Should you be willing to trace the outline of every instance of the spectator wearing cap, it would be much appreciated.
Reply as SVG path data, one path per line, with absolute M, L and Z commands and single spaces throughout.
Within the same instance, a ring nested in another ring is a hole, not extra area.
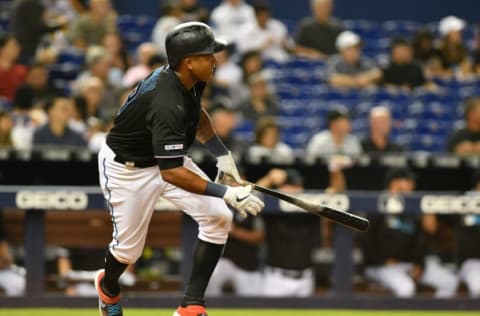
M 180 4 L 178 0 L 170 0 L 165 2 L 162 8 L 162 12 L 161 16 L 156 23 L 154 28 L 152 32 L 152 41 L 155 45 L 158 52 L 166 56 L 165 40 L 168 33 L 170 31 L 182 22 L 182 12 Z
M 336 38 L 336 47 L 340 54 L 331 57 L 328 62 L 328 78 L 330 85 L 341 88 L 365 88 L 375 85 L 381 77 L 381 71 L 375 66 L 373 62 L 362 56 L 361 40 L 358 35 L 350 31 L 344 31 Z
M 460 280 L 466 285 L 471 297 L 476 298 L 480 298 L 480 244 L 478 241 L 480 237 L 480 215 L 476 214 L 469 214 L 460 216 L 457 225 L 455 242 L 456 256 L 460 268 L 459 273 Z M 472 197 L 478 197 L 480 194 L 480 169 L 474 173 L 472 186 L 472 191 L 468 192 L 467 194 Z
M 353 156 L 362 154 L 362 149 L 359 141 L 356 136 L 351 134 L 351 124 L 349 115 L 347 110 L 339 107 L 331 110 L 328 114 L 327 121 L 328 125 L 328 129 L 314 135 L 307 146 L 306 155 L 309 159 L 314 159 L 318 157 L 327 157 L 335 155 L 344 155 Z
M 465 127 L 461 129 L 452 132 L 448 138 L 447 145 L 447 151 L 453 153 L 461 155 L 476 155 L 480 154 L 480 97 L 472 97 L 467 100 L 465 104 L 465 113 L 464 117 L 465 121 Z
M 339 22 L 332 17 L 334 6 L 334 0 L 311 0 L 311 8 L 313 15 L 313 17 L 304 18 L 299 24 L 297 33 L 295 39 L 296 44 L 295 51 L 298 55 L 314 59 L 324 59 L 338 52 L 337 51 L 335 44 L 336 39 L 343 30 L 343 28 Z
M 236 42 L 239 31 L 256 24 L 255 15 L 253 8 L 243 0 L 223 0 L 220 5 L 213 9 L 210 19 L 210 23 L 211 23 L 218 36 L 230 42 Z
M 236 42 L 236 46 L 239 52 L 242 53 L 253 50 L 256 50 L 261 52 L 264 59 L 273 60 L 280 62 L 284 61 L 288 58 L 288 54 L 286 51 L 286 46 L 288 34 L 286 26 L 281 22 L 273 18 L 272 15 L 270 5 L 267 1 L 256 1 L 253 5 L 255 13 L 256 23 L 249 25 L 244 29 L 240 30 L 240 34 Z
M 126 88 L 130 88 L 134 86 L 139 82 L 147 77 L 152 71 L 148 64 L 150 58 L 158 53 L 157 46 L 152 43 L 148 42 L 140 45 L 137 49 L 137 64 L 129 69 L 126 73 L 123 79 L 122 85 Z
M 457 79 L 469 79 L 472 74 L 472 66 L 470 62 L 467 49 L 463 39 L 462 33 L 466 25 L 465 21 L 454 16 L 447 16 L 440 21 L 439 26 L 439 32 L 442 36 L 439 48 L 440 55 L 444 68 L 448 70 L 451 69 Z
M 426 285 L 435 289 L 435 297 L 440 298 L 454 297 L 458 286 L 458 278 L 449 270 L 444 267 L 436 260 L 426 260 L 426 255 L 430 252 L 425 238 L 429 235 L 434 235 L 439 228 L 434 214 L 419 216 L 402 214 L 404 204 L 394 195 L 411 194 L 415 188 L 415 175 L 408 169 L 400 168 L 389 170 L 386 175 L 386 189 L 389 195 L 385 201 L 384 208 L 388 215 L 382 215 L 376 214 L 370 217 L 370 227 L 368 232 L 360 236 L 360 243 L 363 254 L 365 267 L 365 275 L 368 279 L 376 282 L 392 292 L 396 297 L 413 297 L 416 292 L 416 283 Z
M 404 151 L 403 147 L 390 141 L 390 136 L 392 125 L 392 118 L 390 110 L 388 107 L 378 106 L 371 109 L 369 114 L 370 132 L 368 136 L 361 141 L 363 152 L 372 154 L 387 153 L 399 153 Z
M 27 69 L 24 65 L 17 64 L 17 60 L 21 51 L 21 47 L 15 37 L 8 35 L 0 35 L 0 97 L 3 97 L 10 101 L 13 101 L 15 92 L 19 86 L 23 84 L 27 76 Z
M 248 149 L 248 156 L 251 161 L 258 161 L 264 159 L 277 163 L 289 163 L 294 161 L 294 154 L 291 147 L 281 141 L 281 135 L 279 126 L 275 120 L 271 118 L 263 118 L 258 121 L 255 130 L 255 143 Z
M 48 102 L 45 107 L 48 117 L 48 123 L 36 130 L 33 137 L 33 143 L 34 147 L 45 146 L 82 147 L 86 147 L 86 142 L 82 135 L 79 134 L 68 127 L 71 112 L 68 100 L 69 99 L 57 97 Z
M 260 72 L 253 75 L 248 79 L 249 93 L 250 91 L 249 99 L 241 104 L 239 108 L 244 118 L 253 122 L 257 122 L 259 118 L 276 116 L 278 113 L 278 103 L 269 86 L 268 81 L 264 73 Z
M 118 31 L 116 21 L 117 14 L 112 7 L 110 0 L 89 0 L 89 10 L 76 18 L 71 27 L 69 36 L 72 43 L 78 48 L 85 49 L 92 45 L 101 45 L 102 38 L 108 33 L 115 33 Z
M 390 52 L 390 61 L 386 68 L 383 69 L 383 82 L 387 87 L 394 88 L 398 88 L 410 91 L 411 89 L 428 85 L 420 65 L 413 60 L 413 50 L 411 44 L 406 40 L 402 38 L 397 38 L 392 41 Z

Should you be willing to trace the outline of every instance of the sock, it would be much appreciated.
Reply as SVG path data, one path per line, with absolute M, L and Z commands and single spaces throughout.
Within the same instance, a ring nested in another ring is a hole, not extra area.
M 188 305 L 205 305 L 204 296 L 205 291 L 211 276 L 223 251 L 224 245 L 220 245 L 206 242 L 198 239 L 196 245 L 193 257 L 193 268 L 181 306 L 185 307 Z
M 117 296 L 120 292 L 120 288 L 118 280 L 121 275 L 128 265 L 118 262 L 108 249 L 105 259 L 105 273 L 104 277 L 101 282 L 101 286 L 105 293 L 109 296 L 113 297 Z

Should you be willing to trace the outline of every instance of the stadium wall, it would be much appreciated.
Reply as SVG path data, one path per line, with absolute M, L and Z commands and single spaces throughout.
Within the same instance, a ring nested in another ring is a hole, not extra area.
M 460 0 L 456 1 L 446 0 L 391 0 L 387 1 L 383 0 L 335 0 L 336 4 L 336 16 L 345 19 L 362 19 L 379 21 L 403 19 L 424 22 L 437 21 L 442 17 L 453 14 L 461 17 L 471 22 L 478 22 L 480 19 L 480 2 L 477 0 Z M 309 14 L 309 0 L 296 1 L 293 6 L 291 0 L 270 0 L 273 6 L 275 16 L 284 20 L 295 20 Z M 161 1 L 149 0 L 140 0 L 136 1 L 122 0 L 115 0 L 115 6 L 121 14 L 143 14 L 152 15 L 153 13 L 158 14 Z M 199 2 L 210 8 L 215 7 L 221 0 L 200 0 Z

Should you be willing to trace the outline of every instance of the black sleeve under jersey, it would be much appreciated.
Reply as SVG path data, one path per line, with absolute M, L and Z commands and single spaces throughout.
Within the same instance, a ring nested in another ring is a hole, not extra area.
M 152 138 L 154 154 L 155 158 L 159 159 L 166 158 L 177 158 L 185 156 L 187 152 L 185 131 L 186 129 L 186 115 L 183 103 L 175 91 L 169 91 L 165 89 L 155 96 L 152 103 L 151 114 Z

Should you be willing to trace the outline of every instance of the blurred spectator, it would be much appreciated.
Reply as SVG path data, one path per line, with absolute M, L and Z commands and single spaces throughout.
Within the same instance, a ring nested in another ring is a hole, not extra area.
M 65 21 L 65 23 L 71 23 L 77 17 L 79 12 L 84 10 L 83 6 L 79 0 L 44 0 L 40 1 L 45 5 L 46 10 L 46 14 L 49 20 L 56 20 Z
M 381 71 L 375 66 L 373 62 L 362 56 L 361 40 L 358 35 L 350 31 L 344 31 L 336 38 L 336 47 L 340 54 L 332 56 L 328 62 L 329 83 L 334 87 L 347 88 L 364 88 L 375 85 L 381 77 Z
M 476 155 L 480 154 L 480 97 L 473 97 L 468 99 L 465 105 L 465 127 L 461 129 L 452 132 L 449 137 L 447 143 L 447 150 L 450 152 L 463 155 L 464 154 L 469 154 Z
M 48 101 L 45 107 L 48 117 L 48 123 L 36 130 L 33 137 L 33 146 L 40 146 L 46 145 L 57 146 L 63 146 L 84 147 L 87 145 L 85 139 L 79 134 L 68 127 L 68 122 L 70 118 L 71 110 L 68 103 L 68 99 L 58 97 Z
M 399 153 L 405 150 L 399 145 L 391 142 L 390 136 L 392 125 L 392 120 L 391 113 L 388 107 L 378 106 L 371 109 L 369 114 L 370 134 L 361 143 L 363 152 L 368 153 Z
M 119 33 L 107 33 L 102 40 L 102 45 L 106 50 L 112 57 L 112 67 L 119 69 L 122 73 L 128 70 L 131 63 L 129 55 L 127 50 L 121 37 Z
M 465 283 L 468 289 L 470 296 L 476 298 L 480 298 L 480 244 L 478 241 L 480 237 L 480 215 L 476 214 L 460 215 L 455 241 L 456 239 L 456 248 L 458 261 L 460 265 L 459 276 L 461 281 Z M 468 195 L 477 196 L 480 194 L 480 169 L 473 175 L 473 190 L 467 193 Z
M 327 121 L 328 125 L 328 130 L 323 131 L 314 135 L 307 146 L 306 155 L 308 159 L 313 159 L 320 157 L 330 156 L 339 154 L 344 155 L 359 155 L 363 152 L 359 141 L 356 136 L 351 134 L 351 124 L 349 115 L 347 110 L 343 108 L 335 108 L 328 113 Z
M 239 31 L 250 27 L 255 24 L 255 14 L 253 8 L 242 0 L 223 0 L 223 2 L 213 10 L 210 19 L 210 21 L 214 28 L 218 36 L 230 42 L 236 42 Z
M 275 97 L 271 92 L 265 75 L 260 72 L 251 76 L 248 80 L 248 82 L 250 93 L 249 99 L 240 105 L 239 109 L 242 113 L 245 119 L 255 122 L 261 117 L 274 116 L 278 115 L 278 103 Z
M 425 74 L 428 78 L 447 78 L 451 77 L 452 73 L 444 69 L 441 61 L 440 52 L 436 49 L 434 41 L 434 35 L 430 30 L 426 29 L 421 29 L 415 33 L 412 40 L 412 44 L 414 52 L 414 57 L 422 66 L 424 70 Z
M 204 23 L 208 23 L 209 19 L 209 13 L 208 9 L 198 4 L 198 0 L 180 0 L 180 5 L 182 12 L 182 21 L 199 21 Z
M 0 110 L 0 148 L 12 148 L 13 146 L 12 137 L 11 135 L 13 126 L 13 122 L 10 116 L 6 111 L 2 110 Z
M 21 54 L 21 61 L 25 63 L 29 63 L 33 61 L 37 49 L 44 35 L 57 30 L 61 28 L 68 21 L 60 19 L 56 21 L 47 20 L 46 9 L 42 2 L 37 0 L 15 0 L 12 5 L 11 18 L 10 24 L 12 32 L 19 42 L 22 49 Z
M 244 82 L 247 83 L 250 76 L 259 72 L 263 69 L 263 59 L 260 52 L 258 51 L 251 51 L 244 53 L 241 58 L 239 63 L 242 70 L 242 77 Z
M 304 18 L 300 23 L 295 40 L 297 45 L 295 50 L 298 55 L 316 59 L 325 59 L 329 56 L 335 54 L 337 51 L 335 45 L 336 38 L 341 33 L 343 29 L 339 22 L 332 17 L 334 6 L 333 0 L 311 0 L 311 6 L 313 17 Z
M 78 77 L 74 84 L 75 92 L 82 90 L 83 82 L 91 78 L 97 78 L 101 80 L 104 87 L 102 105 L 102 114 L 107 113 L 107 116 L 102 116 L 102 118 L 110 117 L 109 113 L 117 112 L 119 102 L 118 101 L 120 90 L 122 86 L 122 72 L 118 69 L 112 68 L 112 57 L 103 47 L 97 46 L 93 46 L 88 49 L 86 56 L 86 64 L 88 68 Z
M 264 213 L 266 249 L 266 264 L 263 285 L 263 295 L 273 297 L 287 296 L 306 297 L 314 294 L 315 282 L 313 270 L 312 255 L 313 249 L 320 246 L 320 220 L 315 216 L 305 213 L 280 212 L 282 213 Z M 276 189 L 289 194 L 298 194 L 304 191 L 302 176 L 295 170 L 291 169 L 284 170 L 273 169 L 264 177 L 259 180 L 257 184 Z
M 435 215 L 424 215 L 420 218 L 413 215 L 409 216 L 401 214 L 389 214 L 371 216 L 369 231 L 361 236 L 361 245 L 363 252 L 365 267 L 365 274 L 368 279 L 378 282 L 386 288 L 392 291 L 396 297 L 413 297 L 416 292 L 415 281 L 434 288 L 436 297 L 452 297 L 456 292 L 458 281 L 455 275 L 435 261 L 424 261 L 427 253 L 427 246 L 425 240 L 425 234 L 429 234 L 435 231 Z M 415 188 L 415 176 L 409 169 L 391 169 L 386 176 L 386 188 L 388 193 L 392 195 L 411 194 Z M 401 202 L 393 196 L 387 199 L 385 206 L 387 212 L 397 213 Z
M 110 116 L 107 114 L 102 114 L 106 111 L 102 106 L 105 95 L 105 86 L 101 80 L 95 77 L 90 77 L 82 82 L 82 84 L 79 89 L 79 95 L 84 98 L 85 102 L 86 102 L 85 111 L 86 122 L 91 119 L 96 119 Z
M 71 112 L 71 116 L 68 123 L 69 128 L 78 133 L 82 135 L 86 135 L 88 131 L 88 122 L 87 105 L 87 101 L 83 96 L 77 95 L 70 100 L 71 105 L 72 109 Z
M 32 88 L 33 92 L 33 106 L 37 108 L 43 108 L 47 100 L 53 97 L 62 93 L 62 92 L 54 87 L 49 81 L 49 71 L 45 65 L 38 63 L 34 63 L 30 68 L 27 75 L 26 84 Z
M 45 121 L 43 110 L 38 110 L 42 115 L 38 114 L 33 108 L 34 94 L 32 87 L 25 85 L 18 88 L 15 94 L 15 98 L 11 117 L 14 124 L 12 131 L 12 140 L 15 149 L 28 150 L 31 148 L 34 129 Z
M 294 160 L 293 150 L 286 144 L 281 141 L 280 128 L 274 119 L 270 118 L 263 118 L 258 121 L 255 130 L 255 143 L 248 149 L 248 157 L 254 161 L 258 161 L 266 157 L 270 161 L 280 163 L 288 163 Z
M 25 294 L 26 283 L 25 274 L 25 270 L 15 265 L 13 259 L 10 249 L 5 230 L 3 215 L 3 211 L 0 209 L 0 288 L 4 291 L 7 296 L 21 296 Z
M 473 59 L 474 67 L 474 71 L 477 76 L 480 76 L 480 23 L 476 28 L 476 34 L 477 34 L 475 38 L 475 49 L 473 53 Z
M 166 58 L 162 55 L 158 54 L 154 54 L 154 55 L 150 57 L 147 64 L 151 72 L 160 67 L 165 66 L 167 62 Z
M 231 59 L 232 46 L 228 46 L 230 47 L 216 54 L 215 55 L 216 61 L 216 65 L 214 77 L 215 83 L 220 86 L 225 88 L 228 92 L 232 99 L 232 104 L 237 104 L 242 101 L 242 96 L 240 94 L 243 74 L 241 68 Z
M 8 35 L 0 35 L 0 97 L 5 97 L 12 102 L 13 100 L 15 92 L 19 86 L 23 84 L 26 79 L 27 73 L 27 68 L 24 66 L 16 63 L 20 53 L 21 48 L 20 47 L 17 40 L 13 37 Z
M 160 18 L 157 22 L 152 32 L 152 41 L 155 45 L 160 53 L 166 56 L 165 40 L 168 32 L 170 31 L 176 26 L 182 22 L 182 11 L 178 0 L 170 0 L 165 2 L 162 8 L 162 13 Z
M 138 82 L 146 78 L 152 71 L 148 64 L 150 60 L 150 58 L 157 54 L 157 47 L 152 43 L 148 42 L 140 45 L 137 49 L 137 64 L 129 69 L 128 70 L 123 78 L 123 87 L 128 88 L 135 86 Z
M 468 51 L 464 43 L 462 32 L 466 25 L 466 22 L 454 16 L 447 16 L 440 21 L 439 26 L 439 31 L 442 37 L 439 49 L 442 62 L 445 69 L 452 69 L 456 78 L 461 80 L 470 78 L 472 74 L 472 66 L 469 60 Z
M 284 61 L 289 58 L 285 49 L 287 41 L 288 34 L 286 26 L 281 22 L 273 18 L 270 5 L 266 0 L 261 1 L 256 1 L 253 6 L 255 11 L 256 23 L 247 26 L 243 29 L 241 29 L 236 44 L 240 53 L 255 50 L 262 52 L 263 58 L 278 61 Z
M 212 104 L 208 111 L 212 121 L 213 126 L 217 134 L 225 145 L 238 157 L 242 156 L 246 148 L 246 144 L 242 141 L 238 139 L 234 136 L 233 131 L 237 125 L 238 118 L 236 113 L 231 107 L 227 107 L 228 101 L 224 99 L 215 99 Z
M 398 38 L 393 40 L 391 47 L 390 62 L 388 66 L 383 69 L 383 82 L 388 87 L 396 87 L 409 90 L 426 84 L 426 80 L 420 66 L 413 59 L 413 50 L 411 44 L 405 39 Z
M 103 37 L 108 33 L 117 33 L 116 13 L 111 6 L 110 0 L 89 0 L 89 10 L 85 13 L 84 13 L 75 20 L 70 30 L 70 39 L 75 46 L 79 48 L 84 49 L 91 45 L 100 45 Z

